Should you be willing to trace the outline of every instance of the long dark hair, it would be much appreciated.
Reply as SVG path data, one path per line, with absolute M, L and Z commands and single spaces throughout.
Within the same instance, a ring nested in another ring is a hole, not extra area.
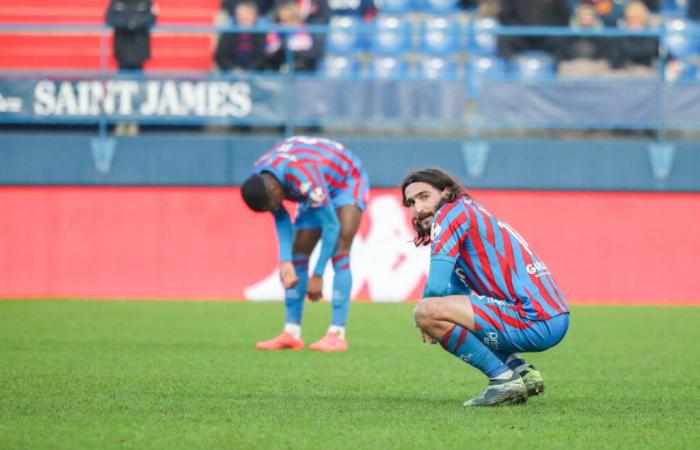
M 438 206 L 438 210 L 443 204 L 455 202 L 459 198 L 463 196 L 468 196 L 458 181 L 451 175 L 445 171 L 437 168 L 426 168 L 410 172 L 404 179 L 401 184 L 402 202 L 405 207 L 409 207 L 406 200 L 405 191 L 408 185 L 418 182 L 427 183 L 441 192 L 447 188 L 450 193 L 441 202 Z M 431 243 L 430 229 L 424 229 L 420 224 L 420 219 L 414 216 L 411 220 L 412 226 L 417 236 L 413 239 L 415 246 L 428 245 Z

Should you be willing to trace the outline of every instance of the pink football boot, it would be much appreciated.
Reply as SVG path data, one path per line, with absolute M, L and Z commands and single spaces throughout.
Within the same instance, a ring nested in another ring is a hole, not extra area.
M 285 332 L 270 340 L 258 342 L 255 349 L 262 350 L 302 350 L 304 347 L 304 342 L 301 338 L 297 339 L 288 332 Z
M 331 332 L 327 332 L 319 341 L 313 343 L 309 346 L 310 350 L 314 351 L 323 352 L 333 352 L 348 351 L 348 345 L 347 340 L 342 338 Z

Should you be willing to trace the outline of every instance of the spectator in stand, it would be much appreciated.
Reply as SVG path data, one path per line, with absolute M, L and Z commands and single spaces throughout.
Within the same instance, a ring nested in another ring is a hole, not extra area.
M 570 12 L 568 0 L 502 0 L 501 9 L 498 15 L 499 22 L 506 26 L 568 26 L 570 17 Z M 537 50 L 542 50 L 554 55 L 561 39 L 557 38 L 537 36 L 500 36 L 498 42 L 499 54 L 505 58 L 510 58 L 524 51 Z
M 315 71 L 319 61 L 322 57 L 325 49 L 325 35 L 321 33 L 311 33 L 303 28 L 305 24 L 316 25 L 328 24 L 330 17 L 330 11 L 327 0 L 285 0 L 276 6 L 276 22 L 286 27 L 295 28 L 296 30 L 283 33 L 273 32 L 267 35 L 266 51 L 269 56 L 269 60 L 272 66 L 283 72 L 290 70 L 297 71 Z M 287 49 L 292 53 L 292 67 L 288 67 L 287 60 Z
M 597 11 L 599 16 L 602 20 L 605 27 L 617 27 L 619 23 L 624 17 L 624 11 L 628 3 L 635 0 L 585 0 L 594 5 Z M 661 0 L 644 0 L 644 3 L 650 11 L 659 11 L 661 2 Z
M 365 22 L 370 21 L 377 15 L 377 9 L 373 0 L 329 0 L 330 15 L 335 16 L 341 16 L 346 15 L 359 17 Z
M 643 37 L 629 36 L 631 37 L 618 38 L 611 47 L 613 52 L 612 61 L 613 68 L 632 75 L 651 75 L 656 74 L 653 66 L 659 55 L 659 43 L 657 37 Z M 644 31 L 651 27 L 649 10 L 645 3 L 640 1 L 632 1 L 625 6 L 624 18 L 620 23 L 620 28 L 632 31 Z
M 457 3 L 460 9 L 472 11 L 478 9 L 480 3 L 483 3 L 479 0 L 459 0 L 458 3 Z
M 692 20 L 696 21 L 700 21 L 700 0 L 687 0 L 687 17 Z
M 150 57 L 151 44 L 150 39 L 150 28 L 155 24 L 156 18 L 155 9 L 151 0 L 112 0 L 109 5 L 106 16 L 106 23 L 114 28 L 114 44 L 113 51 L 120 70 L 142 70 L 144 64 Z
M 151 57 L 150 29 L 156 23 L 156 9 L 151 0 L 111 0 L 106 13 L 106 23 L 114 28 L 113 53 L 120 71 L 139 71 L 143 70 L 144 63 Z M 139 131 L 138 125 L 134 123 L 120 123 L 115 126 L 115 135 L 137 135 Z
M 265 17 L 273 11 L 274 4 L 274 0 L 222 0 L 221 7 L 222 10 L 227 12 L 231 17 L 235 17 L 235 8 L 237 4 L 241 1 L 252 1 L 256 4 L 259 17 Z
M 610 72 L 609 49 L 611 44 L 610 39 L 600 37 L 578 36 L 561 39 L 557 54 L 559 62 L 558 70 L 560 75 L 595 75 Z M 577 5 L 571 20 L 570 27 L 574 30 L 598 30 L 603 28 L 603 22 L 599 17 L 593 4 L 588 2 Z
M 265 45 L 266 37 L 265 33 L 259 33 L 249 32 L 244 30 L 254 28 L 258 22 L 258 5 L 252 0 L 240 0 L 234 7 L 234 24 L 242 29 L 239 33 L 223 33 L 218 41 L 215 56 L 215 60 L 219 69 L 226 71 L 232 70 L 245 71 L 250 70 L 257 71 L 265 69 L 267 62 L 265 51 Z

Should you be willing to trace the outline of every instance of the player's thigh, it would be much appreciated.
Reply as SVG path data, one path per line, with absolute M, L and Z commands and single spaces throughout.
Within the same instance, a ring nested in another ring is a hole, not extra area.
M 362 211 L 357 205 L 344 205 L 335 209 L 340 223 L 340 229 L 339 238 L 337 246 L 338 250 L 343 251 L 349 251 L 351 245 L 354 238 L 358 231 L 362 216 Z
M 321 234 L 321 228 L 297 228 L 294 233 L 293 246 L 293 253 L 296 254 L 310 255 L 320 238 Z
M 533 352 L 545 350 L 557 344 L 564 336 L 568 328 L 568 314 L 555 317 L 548 320 L 539 320 L 535 321 L 522 318 L 514 304 L 505 301 L 482 296 L 472 295 L 471 301 L 475 324 L 475 334 L 492 350 L 507 352 Z

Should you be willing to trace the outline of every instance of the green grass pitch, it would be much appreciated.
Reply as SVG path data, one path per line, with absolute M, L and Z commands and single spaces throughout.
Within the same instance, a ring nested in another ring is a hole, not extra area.
M 547 352 L 528 356 L 544 374 L 547 392 L 521 406 L 465 410 L 461 402 L 482 392 L 486 380 L 473 369 L 435 346 L 422 344 L 411 320 L 411 304 L 353 304 L 348 332 L 351 350 L 343 354 L 318 354 L 311 352 L 261 352 L 254 350 L 255 341 L 271 337 L 281 329 L 283 307 L 282 303 L 220 302 L 119 302 L 63 301 L 0 301 L 0 449 L 14 449 L 428 449 L 659 448 L 700 449 L 700 307 L 574 307 L 569 334 L 559 346 Z M 329 321 L 329 304 L 306 304 L 304 336 L 308 344 L 322 335 Z

